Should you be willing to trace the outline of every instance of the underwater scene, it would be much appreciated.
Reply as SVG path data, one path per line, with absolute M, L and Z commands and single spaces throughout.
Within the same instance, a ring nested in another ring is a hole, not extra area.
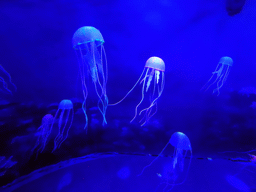
M 256 0 L 249 0 L 90 0 L 0 0 L 0 174 L 0 192 L 173 192 L 256 192 L 256 77 Z

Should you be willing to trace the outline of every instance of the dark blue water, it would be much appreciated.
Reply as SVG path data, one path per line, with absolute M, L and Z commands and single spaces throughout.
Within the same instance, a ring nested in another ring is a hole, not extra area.
M 256 191 L 256 171 L 255 167 L 256 157 L 256 81 L 254 77 L 256 70 L 254 57 L 256 50 L 256 3 L 252 0 L 204 1 L 171 0 L 127 1 L 116 0 L 106 1 L 69 1 L 47 0 L 5 1 L 0 2 L 0 140 L 0 185 L 3 191 L 103 191 Z M 186 144 L 180 141 L 176 152 L 172 142 L 140 177 L 136 177 L 161 151 L 175 132 L 182 132 L 189 138 L 192 155 L 187 157 Z M 91 26 L 98 30 L 102 36 L 88 35 L 88 31 L 81 35 L 74 45 L 74 33 L 82 26 Z M 147 63 L 148 59 L 153 56 L 161 58 L 164 63 L 164 67 L 157 64 Z M 63 99 L 70 100 L 69 107 L 59 104 Z M 131 93 L 119 104 L 112 106 L 125 96 L 132 89 Z M 75 159 L 83 157 L 87 160 L 77 163 Z M 222 57 L 230 57 L 233 62 L 229 62 Z M 46 114 L 52 115 L 44 119 Z M 98 37 L 93 40 L 88 37 Z M 187 165 L 191 156 L 191 163 Z

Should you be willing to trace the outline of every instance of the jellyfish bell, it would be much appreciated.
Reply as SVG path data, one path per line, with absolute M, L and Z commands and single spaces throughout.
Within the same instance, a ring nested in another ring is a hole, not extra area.
M 73 105 L 72 101 L 68 100 L 62 100 L 59 104 L 59 109 L 73 109 Z
M 146 62 L 145 66 L 141 74 L 141 75 L 135 84 L 125 96 L 119 101 L 113 104 L 110 104 L 111 106 L 116 105 L 120 103 L 129 95 L 139 82 L 142 84 L 142 97 L 139 103 L 135 108 L 135 114 L 133 118 L 130 122 L 131 122 L 136 118 L 138 113 L 138 109 L 142 103 L 145 97 L 146 92 L 147 93 L 149 97 L 150 102 L 148 106 L 149 107 L 140 110 L 139 115 L 144 114 L 140 121 L 142 126 L 147 123 L 150 119 L 157 111 L 157 102 L 160 97 L 162 94 L 164 87 L 165 78 L 164 77 L 165 68 L 165 64 L 163 60 L 161 58 L 157 57 L 153 56 L 155 57 L 150 57 Z
M 228 75 L 229 75 L 230 69 L 233 65 L 233 59 L 227 56 L 223 56 L 225 57 L 221 57 L 217 66 L 214 72 L 212 72 L 212 75 L 206 84 L 202 87 L 201 91 L 206 91 L 212 86 L 217 87 L 213 89 L 213 93 L 216 93 L 218 96 L 220 93 L 220 89 L 223 85 L 227 79 Z
M 229 56 L 224 56 L 223 58 L 222 56 L 219 62 L 219 64 L 227 65 L 228 66 L 232 66 L 233 65 L 233 61 L 232 58 L 228 57 Z
M 153 56 L 154 57 L 150 57 L 147 61 L 145 65 L 146 68 L 150 68 L 160 71 L 165 72 L 165 64 L 163 60 L 161 58 Z
M 176 149 L 187 150 L 187 151 L 192 149 L 191 146 L 190 140 L 189 139 L 184 133 L 180 132 L 175 132 L 171 137 L 169 142 L 172 146 L 176 148 Z
M 94 91 L 88 89 L 88 80 L 90 76 L 92 83 L 93 87 L 92 87 L 95 91 L 98 102 L 98 108 L 101 113 L 103 117 L 103 125 L 107 124 L 106 117 L 106 111 L 108 104 L 108 98 L 106 92 L 107 74 L 108 76 L 107 66 L 107 62 L 105 50 L 103 45 L 104 41 L 103 37 L 99 30 L 93 27 L 89 26 L 85 26 L 78 29 L 74 34 L 72 40 L 72 45 L 77 55 L 77 60 L 78 58 L 80 76 L 82 84 L 82 91 L 84 99 L 82 107 L 85 117 L 86 122 L 84 127 L 87 132 L 88 120 L 86 108 L 86 104 L 87 98 L 89 93 Z
M 73 49 L 77 50 L 82 49 L 87 49 L 87 44 L 93 42 L 94 42 L 97 47 L 103 45 L 104 41 L 103 37 L 99 30 L 91 26 L 86 26 L 79 28 L 74 34 L 72 40 Z

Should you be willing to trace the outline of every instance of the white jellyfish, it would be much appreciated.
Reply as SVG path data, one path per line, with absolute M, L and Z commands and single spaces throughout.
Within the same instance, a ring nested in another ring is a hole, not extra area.
M 130 91 L 126 94 L 124 98 L 119 101 L 115 103 L 109 105 L 116 105 L 123 101 L 131 92 L 136 86 L 139 82 L 143 84 L 142 87 L 142 97 L 140 101 L 136 107 L 135 108 L 135 114 L 131 122 L 137 117 L 139 107 L 143 101 L 145 97 L 145 94 L 148 93 L 149 98 L 150 102 L 149 106 L 143 109 L 139 112 L 139 116 L 140 115 L 144 113 L 144 115 L 140 122 L 144 122 L 140 125 L 142 126 L 149 121 L 149 120 L 157 111 L 157 102 L 160 97 L 162 94 L 164 87 L 165 80 L 164 76 L 165 68 L 165 64 L 163 60 L 161 58 L 157 57 L 150 57 L 146 62 L 145 66 L 141 75 L 135 84 Z

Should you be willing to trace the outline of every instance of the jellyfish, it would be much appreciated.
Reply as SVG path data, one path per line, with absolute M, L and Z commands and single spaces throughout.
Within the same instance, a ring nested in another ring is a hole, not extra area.
M 179 185 L 184 183 L 188 174 L 189 169 L 191 162 L 192 155 L 192 151 L 191 144 L 189 139 L 184 133 L 180 132 L 174 132 L 169 141 L 165 146 L 157 157 L 148 165 L 144 167 L 142 171 L 138 176 L 141 176 L 145 170 L 147 168 L 153 164 L 160 156 L 165 150 L 169 144 L 174 147 L 173 156 L 172 155 L 171 166 L 167 169 L 169 170 L 164 170 L 165 174 L 157 173 L 157 175 L 161 175 L 162 178 L 163 176 L 164 181 L 159 185 L 164 184 L 165 184 L 164 191 L 168 191 L 172 189 L 175 185 Z
M 53 151 L 54 151 L 61 146 L 61 144 L 65 141 L 68 136 L 68 133 L 73 121 L 74 112 L 73 111 L 73 103 L 69 100 L 62 100 L 59 105 L 58 109 L 55 115 L 54 120 L 59 119 L 58 122 L 58 130 L 59 128 L 58 134 L 55 139 L 54 142 L 54 147 Z M 53 123 L 51 129 L 53 128 L 54 122 Z
M 107 66 L 107 62 L 105 50 L 103 45 L 104 41 L 103 37 L 99 30 L 93 27 L 89 26 L 85 26 L 80 28 L 74 33 L 72 41 L 73 47 L 77 55 L 81 80 L 82 84 L 82 91 L 84 99 L 82 106 L 83 111 L 85 116 L 86 123 L 84 128 L 85 128 L 87 132 L 88 120 L 86 109 L 86 102 L 88 95 L 88 91 L 87 84 L 90 76 L 94 87 L 96 94 L 98 98 L 98 108 L 101 113 L 103 117 L 103 125 L 107 124 L 106 117 L 106 112 L 108 104 L 108 99 L 106 91 L 107 75 L 108 75 Z
M 137 116 L 139 107 L 143 101 L 145 97 L 145 94 L 149 95 L 149 99 L 150 103 L 149 106 L 143 109 L 139 112 L 139 115 L 144 114 L 140 122 L 142 122 L 141 126 L 148 122 L 151 117 L 157 112 L 157 102 L 160 97 L 162 94 L 164 88 L 165 78 L 164 80 L 165 65 L 164 61 L 161 58 L 157 57 L 150 57 L 146 62 L 145 66 L 141 75 L 135 84 L 132 88 L 124 97 L 124 98 L 119 101 L 115 103 L 109 105 L 116 105 L 123 101 L 131 92 L 136 86 L 139 82 L 142 83 L 142 97 L 140 101 L 135 108 L 135 114 L 133 118 L 130 122 L 132 122 Z
M 3 91 L 1 92 L 12 94 L 12 92 L 10 88 L 9 89 L 7 81 L 3 78 L 5 77 L 0 76 L 0 83 L 2 83 L 2 88 L 1 86 L 0 91 Z M 6 76 L 8 80 L 9 83 L 16 92 L 16 90 L 17 89 L 14 83 L 12 82 L 10 74 L 4 69 L 2 65 L 0 65 L 0 70 L 3 74 L 3 76 Z
M 207 91 L 212 85 L 216 84 L 217 87 L 213 90 L 213 93 L 216 93 L 218 96 L 220 93 L 220 89 L 223 85 L 227 79 L 228 75 L 233 64 L 233 62 L 232 58 L 226 56 L 221 58 L 214 72 L 213 72 L 211 77 L 208 81 L 202 88 L 201 90 L 203 91 Z
M 53 121 L 54 118 L 53 117 L 51 114 L 47 114 L 43 117 L 41 125 L 38 129 L 38 137 L 35 145 L 31 152 L 33 152 L 37 149 L 36 157 L 39 154 L 37 153 L 42 153 L 45 148 L 45 147 L 47 143 L 48 138 L 51 132 L 51 128 Z

